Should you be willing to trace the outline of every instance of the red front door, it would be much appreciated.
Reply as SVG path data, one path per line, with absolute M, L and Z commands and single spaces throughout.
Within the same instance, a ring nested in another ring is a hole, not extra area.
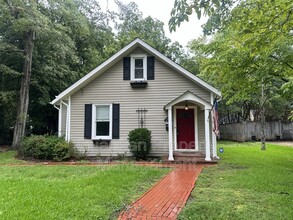
M 187 109 L 189 110 L 181 109 L 177 109 L 176 112 L 177 133 L 177 149 L 195 149 L 195 136 L 194 117 L 194 109 Z

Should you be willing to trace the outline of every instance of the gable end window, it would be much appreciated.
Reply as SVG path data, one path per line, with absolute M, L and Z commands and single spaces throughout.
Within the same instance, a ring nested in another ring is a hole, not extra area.
M 150 80 L 155 80 L 155 57 L 153 56 L 148 56 L 145 54 L 133 54 L 129 57 L 124 57 L 123 60 L 123 80 L 128 80 L 132 81 L 130 83 L 133 88 L 143 88 L 147 86 L 147 81 Z
M 136 54 L 138 55 L 132 55 L 131 58 L 131 80 L 134 81 L 146 81 L 147 79 L 147 56 L 145 55 L 140 55 Z
M 93 116 L 92 133 L 92 139 L 112 139 L 112 106 L 111 104 L 109 105 L 93 105 L 93 109 L 92 112 Z

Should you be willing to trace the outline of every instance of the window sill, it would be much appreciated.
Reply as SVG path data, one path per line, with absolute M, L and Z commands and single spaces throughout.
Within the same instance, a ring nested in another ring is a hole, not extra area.
M 111 140 L 112 139 L 96 139 L 92 140 L 95 145 L 102 146 L 109 145 L 109 144 Z
M 146 88 L 148 83 L 147 81 L 131 81 L 130 83 L 132 88 Z

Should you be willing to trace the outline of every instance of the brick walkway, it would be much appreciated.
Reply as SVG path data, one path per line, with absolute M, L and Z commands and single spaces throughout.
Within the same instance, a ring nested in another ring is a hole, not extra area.
M 128 207 L 128 209 L 120 213 L 118 220 L 141 220 L 154 219 L 158 220 L 169 219 L 176 219 L 178 214 L 184 206 L 193 188 L 194 188 L 195 182 L 202 169 L 204 165 L 198 164 L 186 164 L 182 165 L 177 165 L 175 169 L 148 191 L 140 198 Z

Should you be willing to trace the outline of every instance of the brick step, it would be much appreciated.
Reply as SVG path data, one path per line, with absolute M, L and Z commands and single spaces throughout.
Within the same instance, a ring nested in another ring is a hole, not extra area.
M 207 161 L 206 161 L 203 159 L 201 160 L 185 161 L 179 160 L 169 161 L 167 160 L 162 162 L 165 164 L 171 164 L 169 165 L 174 164 L 216 164 L 219 162 L 215 160 Z
M 162 161 L 165 163 L 172 163 L 170 164 L 177 163 L 196 163 L 213 164 L 218 162 L 215 160 L 209 161 L 205 161 L 205 156 L 203 153 L 199 152 L 174 152 L 173 157 L 174 155 L 174 161 L 169 161 L 168 159 L 168 155 L 166 155 L 162 156 Z

